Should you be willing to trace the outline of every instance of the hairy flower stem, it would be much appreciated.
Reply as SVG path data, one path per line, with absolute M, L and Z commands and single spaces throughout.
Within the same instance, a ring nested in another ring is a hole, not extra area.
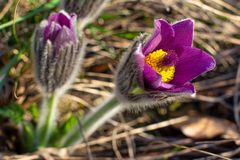
M 59 95 L 58 94 L 46 95 L 48 94 L 44 95 L 39 120 L 37 128 L 37 143 L 38 147 L 44 147 L 48 146 L 48 143 L 51 136 L 56 126 L 57 108 L 57 104 L 59 99 Z
M 120 106 L 119 102 L 115 96 L 110 97 L 105 103 L 97 107 L 96 110 L 95 110 L 85 117 L 82 121 L 82 127 L 83 128 L 79 128 L 79 126 L 73 127 L 71 131 L 67 132 L 69 133 L 63 137 L 60 142 L 59 147 L 65 147 L 73 145 L 82 141 L 84 137 L 89 137 L 92 133 L 96 131 L 99 127 L 100 126 L 115 115 L 120 111 L 122 107 Z M 81 133 L 79 130 L 80 129 L 83 131 Z

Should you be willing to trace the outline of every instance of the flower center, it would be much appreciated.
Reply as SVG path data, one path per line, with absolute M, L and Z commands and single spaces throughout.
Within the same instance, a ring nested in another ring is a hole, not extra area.
M 173 54 L 170 50 L 169 54 L 161 49 L 148 54 L 145 58 L 145 63 L 147 64 L 159 74 L 161 75 L 162 79 L 161 81 L 166 83 L 172 80 L 174 76 L 175 70 L 175 66 L 174 66 L 176 62 L 177 57 L 176 56 L 174 52 Z

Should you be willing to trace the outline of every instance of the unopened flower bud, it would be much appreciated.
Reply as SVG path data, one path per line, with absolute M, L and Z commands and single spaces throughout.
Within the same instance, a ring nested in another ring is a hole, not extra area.
M 71 83 L 78 72 L 79 66 L 84 55 L 84 46 L 83 40 L 78 38 L 76 27 L 76 15 L 72 14 L 70 15 L 64 11 L 60 11 L 59 13 L 53 13 L 49 16 L 48 20 L 43 20 L 40 25 L 36 30 L 33 37 L 33 58 L 35 70 L 35 76 L 42 89 L 46 92 L 50 93 L 55 91 L 57 89 L 63 88 L 67 85 Z

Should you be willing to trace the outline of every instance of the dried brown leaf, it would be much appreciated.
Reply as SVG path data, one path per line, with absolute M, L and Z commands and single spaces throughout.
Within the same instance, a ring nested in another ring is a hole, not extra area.
M 208 139 L 213 138 L 217 136 L 221 136 L 226 139 L 234 139 L 236 144 L 240 144 L 240 142 L 238 139 L 240 138 L 240 134 L 238 132 L 237 127 L 234 123 L 227 120 L 213 117 L 209 116 L 189 116 L 189 118 L 187 122 L 177 126 L 176 127 L 180 129 L 183 133 L 185 135 L 192 138 L 197 139 Z

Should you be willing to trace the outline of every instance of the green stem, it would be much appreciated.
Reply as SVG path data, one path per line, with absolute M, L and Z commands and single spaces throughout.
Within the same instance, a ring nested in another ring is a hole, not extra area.
M 48 144 L 50 138 L 56 126 L 57 108 L 58 96 L 53 94 L 54 95 L 48 95 L 44 96 L 43 100 L 43 104 L 41 109 L 41 113 L 37 128 L 37 137 L 38 143 L 37 141 L 38 147 L 46 147 Z
M 104 104 L 97 107 L 95 111 L 92 112 L 87 116 L 83 119 L 82 124 L 82 128 L 78 128 L 80 127 L 78 126 L 73 127 L 71 131 L 67 132 L 69 133 L 63 137 L 60 141 L 59 147 L 66 147 L 72 145 L 73 145 L 82 141 L 84 137 L 88 137 L 89 136 L 104 123 L 111 118 L 117 113 L 121 110 L 122 107 L 120 106 L 118 101 L 115 96 L 112 96 L 111 98 L 107 100 Z M 82 129 L 82 132 L 79 131 L 79 129 Z M 82 135 L 83 132 L 84 136 Z
M 8 27 L 14 24 L 14 23 L 18 23 L 27 19 L 41 12 L 52 9 L 57 6 L 60 0 L 51 0 L 50 2 L 40 6 L 40 7 L 37 8 L 31 11 L 27 14 L 23 16 L 21 16 L 15 19 L 1 25 L 0 26 L 0 30 L 4 28 Z

